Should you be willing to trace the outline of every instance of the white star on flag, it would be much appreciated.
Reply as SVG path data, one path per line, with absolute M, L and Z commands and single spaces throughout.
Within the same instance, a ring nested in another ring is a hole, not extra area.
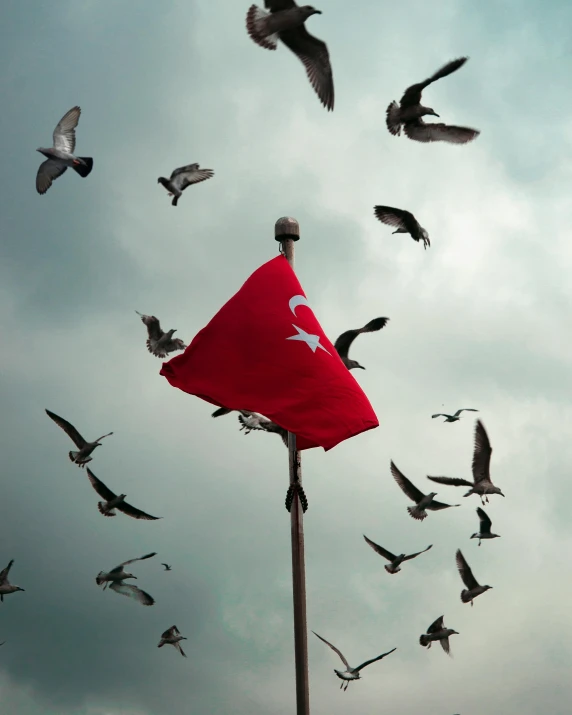
M 311 349 L 315 353 L 317 348 L 319 348 L 330 354 L 328 350 L 324 346 L 319 343 L 320 337 L 319 335 L 310 334 L 305 331 L 297 326 L 292 324 L 294 328 L 298 331 L 297 335 L 288 337 L 287 340 L 293 340 L 302 341 L 306 343 Z

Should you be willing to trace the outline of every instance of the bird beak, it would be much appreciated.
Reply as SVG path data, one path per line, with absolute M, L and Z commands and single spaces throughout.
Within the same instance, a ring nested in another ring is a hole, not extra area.
M 314 14 L 322 14 L 322 11 L 318 10 L 315 9 L 314 12 Z
M 434 112 L 433 111 L 433 115 L 437 117 L 441 117 L 440 116 L 438 113 Z
M 357 367 L 361 369 L 365 369 L 364 370 L 366 369 L 364 366 L 358 365 Z
M 500 491 L 500 495 L 504 497 L 506 496 L 501 492 Z

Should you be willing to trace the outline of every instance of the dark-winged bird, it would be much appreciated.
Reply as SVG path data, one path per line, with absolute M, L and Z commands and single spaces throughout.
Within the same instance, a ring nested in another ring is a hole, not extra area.
M 445 417 L 444 422 L 455 422 L 460 420 L 460 416 L 463 411 L 473 411 L 475 412 L 480 410 L 472 408 L 461 408 L 456 411 L 454 415 L 452 415 L 441 413 L 432 414 L 432 418 L 437 418 L 435 417 L 441 416 Z
M 241 425 L 240 430 L 248 434 L 252 431 L 263 431 L 278 434 L 281 438 L 286 447 L 288 447 L 288 431 L 258 413 L 242 410 L 238 416 L 238 419 Z
M 91 484 L 95 490 L 104 501 L 98 503 L 98 508 L 101 514 L 108 517 L 112 517 L 116 515 L 114 510 L 116 509 L 133 518 L 147 520 L 156 520 L 162 518 L 152 516 L 136 508 L 124 501 L 126 494 L 116 495 L 100 480 L 87 468 L 87 474 Z
M 166 568 L 164 568 L 165 571 L 169 571 L 172 570 L 172 567 L 169 565 L 165 563 L 160 564 L 162 565 Z
M 449 636 L 455 634 L 459 633 L 452 629 L 445 628 L 444 623 L 444 616 L 441 616 L 432 623 L 427 630 L 426 634 L 422 634 L 419 641 L 421 646 L 431 648 L 431 643 L 435 641 L 439 641 L 444 651 L 450 656 L 450 651 Z
M 3 602 L 4 596 L 13 593 L 20 591 L 25 591 L 25 589 L 15 585 L 10 584 L 8 578 L 10 570 L 14 562 L 14 559 L 12 559 L 7 566 L 0 573 L 0 602 Z
M 110 589 L 123 595 L 133 598 L 145 606 L 149 606 L 155 603 L 154 599 L 147 593 L 134 585 L 122 583 L 126 578 L 137 578 L 136 576 L 123 570 L 124 566 L 137 561 L 148 559 L 156 555 L 156 551 L 138 558 L 132 559 L 123 562 L 109 572 L 100 572 L 96 578 L 96 583 L 105 589 L 109 584 Z
M 47 414 L 72 440 L 78 448 L 79 451 L 69 451 L 69 459 L 83 469 L 86 464 L 92 460 L 91 454 L 100 443 L 102 439 L 113 434 L 113 432 L 107 433 L 93 442 L 87 442 L 71 423 L 60 417 L 54 413 L 46 409 Z
M 492 587 L 488 585 L 480 586 L 473 574 L 460 549 L 458 549 L 456 553 L 456 562 L 459 573 L 466 587 L 468 587 L 461 592 L 461 599 L 463 603 L 469 603 L 469 601 L 473 607 L 473 599 L 492 588 Z
M 425 550 L 408 555 L 403 554 L 395 555 L 374 542 L 364 535 L 364 539 L 371 547 L 374 551 L 389 561 L 391 563 L 383 565 L 386 571 L 391 574 L 396 574 L 401 570 L 400 565 L 405 561 L 410 560 L 427 551 L 433 547 L 430 544 Z
M 200 169 L 199 164 L 196 163 L 178 168 L 173 171 L 169 179 L 160 176 L 157 181 L 168 191 L 168 195 L 174 197 L 172 201 L 172 206 L 177 206 L 177 203 L 183 192 L 188 186 L 204 181 L 214 176 L 214 171 L 210 169 Z
M 495 534 L 491 533 L 492 521 L 484 511 L 484 510 L 478 506 L 476 510 L 479 517 L 480 523 L 479 528 L 479 532 L 473 534 L 470 538 L 475 538 L 479 539 L 478 545 L 481 546 L 481 540 L 488 539 L 496 538 L 500 538 L 500 535 Z
M 168 629 L 162 634 L 158 647 L 160 648 L 167 644 L 171 644 L 179 651 L 182 656 L 187 657 L 183 650 L 180 644 L 180 641 L 187 638 L 182 636 L 179 631 L 174 624 L 172 627 Z
M 422 142 L 445 141 L 452 143 L 462 144 L 473 140 L 480 132 L 470 128 L 447 125 L 443 123 L 426 124 L 421 117 L 427 115 L 440 116 L 431 108 L 421 105 L 421 99 L 422 91 L 432 83 L 455 72 L 468 60 L 467 56 L 451 61 L 426 80 L 411 86 L 406 90 L 400 101 L 399 105 L 394 101 L 388 106 L 386 114 L 386 121 L 389 132 L 396 136 L 400 135 L 402 125 L 405 134 L 411 139 Z
M 387 323 L 389 318 L 382 317 L 371 320 L 363 327 L 359 329 L 354 329 L 346 331 L 339 336 L 335 342 L 334 347 L 338 353 L 344 364 L 350 370 L 355 368 L 366 369 L 355 360 L 350 359 L 348 355 L 350 347 L 357 336 L 363 333 L 380 331 Z
M 80 106 L 75 106 L 66 113 L 59 122 L 53 132 L 53 148 L 38 148 L 37 151 L 43 154 L 47 159 L 39 167 L 36 179 L 36 189 L 39 194 L 45 194 L 50 187 L 53 181 L 62 175 L 68 167 L 72 168 L 82 177 L 87 177 L 93 168 L 93 159 L 89 157 L 76 157 L 74 153 L 76 140 L 75 133 L 81 111 Z
M 482 504 L 489 501 L 488 494 L 498 494 L 504 497 L 502 491 L 492 483 L 490 475 L 490 461 L 492 453 L 492 449 L 484 426 L 480 420 L 477 420 L 475 430 L 474 450 L 472 464 L 473 482 L 459 478 L 443 477 L 436 477 L 428 476 L 428 479 L 440 484 L 455 486 L 465 486 L 470 487 L 469 491 L 462 496 L 466 497 L 475 494 L 480 495 Z
M 360 679 L 359 671 L 366 667 L 368 665 L 382 659 L 396 650 L 396 647 L 390 651 L 380 655 L 363 663 L 357 667 L 352 668 L 340 650 L 339 650 L 325 639 L 313 631 L 312 631 L 317 637 L 325 643 L 335 652 L 336 652 L 346 667 L 346 671 L 342 671 L 335 669 L 334 670 L 338 678 L 345 682 L 341 683 L 340 688 L 345 686 L 344 691 L 348 689 L 349 681 Z
M 398 228 L 392 233 L 408 233 L 417 242 L 422 241 L 425 249 L 430 245 L 429 237 L 427 232 L 418 222 L 412 213 L 408 211 L 392 207 L 377 205 L 374 209 L 375 216 L 383 223 Z
M 450 505 L 439 502 L 433 499 L 438 494 L 433 492 L 425 495 L 404 476 L 392 461 L 390 466 L 393 477 L 406 496 L 417 504 L 413 507 L 407 507 L 407 510 L 414 519 L 422 521 L 427 517 L 426 510 L 435 511 L 461 505 Z
M 171 352 L 179 350 L 183 350 L 187 347 L 181 339 L 172 337 L 176 329 L 172 329 L 165 333 L 161 328 L 159 319 L 154 316 L 146 315 L 139 313 L 139 311 L 134 311 L 141 317 L 141 321 L 147 326 L 148 338 L 146 342 L 148 351 L 153 355 L 159 358 L 165 358 Z
M 249 8 L 246 18 L 246 28 L 251 39 L 261 47 L 275 51 L 279 39 L 303 62 L 308 78 L 323 105 L 330 111 L 334 108 L 334 85 L 328 50 L 326 44 L 309 33 L 305 26 L 305 21 L 311 16 L 322 12 L 309 5 L 299 7 L 294 0 L 265 0 L 265 6 L 269 13 L 254 5 Z

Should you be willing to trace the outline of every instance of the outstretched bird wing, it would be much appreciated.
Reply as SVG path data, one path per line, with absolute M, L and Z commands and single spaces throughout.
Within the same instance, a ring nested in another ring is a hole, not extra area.
M 141 318 L 142 322 L 146 325 L 147 329 L 148 335 L 149 340 L 153 340 L 158 341 L 164 334 L 161 328 L 159 319 L 154 316 L 145 315 L 140 313 L 139 311 L 135 311 Z
M 143 605 L 148 606 L 153 605 L 155 602 L 153 598 L 146 592 L 140 589 L 136 585 L 114 582 L 112 582 L 109 587 L 112 590 L 120 594 L 133 598 Z
M 461 408 L 456 411 L 454 416 L 457 417 L 464 411 L 479 411 L 479 410 L 472 408 Z
M 178 642 L 174 644 L 178 651 L 185 657 L 187 657 L 180 644 L 180 642 Z
M 490 462 L 492 451 L 487 433 L 482 422 L 477 419 L 475 430 L 474 450 L 472 466 L 473 477 L 476 484 L 484 480 L 490 480 Z
M 339 650 L 325 639 L 317 634 L 316 632 L 312 631 L 316 636 L 330 647 L 333 651 L 337 653 L 348 670 L 350 669 L 350 667 L 346 659 L 343 655 L 340 650 Z
M 405 123 L 404 128 L 404 132 L 410 139 L 425 143 L 437 141 L 445 141 L 449 143 L 462 144 L 474 140 L 481 132 L 471 128 L 449 125 L 442 123 L 426 123 L 421 119 L 416 120 Z
M 227 414 L 231 413 L 233 410 L 223 407 L 221 407 L 213 412 L 211 416 L 216 418 Z
M 341 358 L 347 358 L 348 356 L 350 346 L 358 335 L 362 333 L 379 331 L 381 329 L 388 323 L 389 318 L 381 317 L 369 321 L 366 325 L 359 329 L 354 329 L 346 331 L 339 336 L 335 342 L 334 347 Z
M 117 568 L 119 568 L 127 565 L 134 562 L 147 559 L 152 557 L 156 555 L 157 553 L 158 552 L 153 552 L 143 556 L 125 561 L 121 563 Z
M 364 535 L 363 535 L 365 540 L 370 546 L 372 549 L 389 561 L 392 562 L 396 559 L 396 556 L 390 552 L 374 542 Z
M 395 648 L 391 650 L 372 659 L 366 661 L 354 669 L 354 672 L 358 672 L 362 669 L 368 665 L 372 663 L 380 660 L 392 653 L 397 649 Z
M 416 503 L 419 503 L 425 495 L 405 477 L 392 461 L 391 462 L 390 467 L 393 477 L 402 490 L 410 499 Z
M 427 630 L 427 634 L 432 634 L 440 631 L 444 629 L 444 615 L 443 615 L 437 619 L 431 624 Z
M 13 558 L 6 567 L 1 571 L 0 572 L 0 585 L 4 584 L 8 579 L 8 575 L 11 568 L 14 562 Z
M 490 533 L 492 524 L 491 520 L 486 513 L 481 507 L 477 507 L 476 511 L 479 517 L 480 523 L 480 534 Z
M 425 552 L 432 548 L 432 545 L 429 545 L 427 548 L 419 552 L 413 553 L 415 554 L 406 555 L 402 561 L 406 561 L 412 559 Z
M 91 472 L 89 468 L 86 468 L 87 475 L 92 485 L 95 490 L 105 501 L 109 501 L 115 498 L 117 495 L 112 492 L 108 487 Z
M 239 421 L 242 426 L 241 429 L 245 428 L 246 433 L 251 430 L 264 431 L 279 434 L 286 447 L 288 446 L 288 431 L 277 425 L 270 420 L 254 413 L 250 413 L 249 417 L 255 417 L 255 419 L 249 419 L 247 422 L 247 418 L 242 413 L 237 416 Z
M 200 169 L 198 164 L 196 163 L 175 169 L 172 173 L 170 179 L 173 186 L 181 191 L 182 191 L 192 184 L 198 183 L 208 179 L 214 176 L 214 171 L 210 169 Z
M 478 587 L 479 585 L 474 576 L 460 549 L 456 553 L 456 562 L 459 573 L 464 583 L 469 590 Z
M 64 115 L 55 128 L 53 134 L 53 147 L 57 150 L 70 154 L 74 152 L 76 143 L 75 130 L 77 126 L 81 112 L 80 106 L 75 106 Z
M 464 486 L 473 487 L 474 483 L 468 481 L 460 478 L 454 478 L 438 476 L 436 477 L 431 476 L 427 476 L 428 479 L 437 483 L 454 486 Z
M 161 638 L 169 638 L 175 633 L 180 635 L 180 633 L 175 625 L 174 625 L 168 629 L 164 632 L 162 634 Z
M 59 163 L 52 159 L 48 159 L 41 163 L 38 169 L 36 180 L 36 186 L 37 192 L 41 195 L 45 194 L 52 184 L 54 180 L 61 176 L 66 171 L 67 167 Z
M 277 12 L 290 8 L 297 6 L 294 0 L 265 0 L 264 4 L 266 8 L 272 12 Z
M 401 107 L 405 107 L 419 104 L 421 100 L 422 91 L 432 83 L 451 74 L 457 70 L 467 61 L 468 57 L 463 57 L 451 61 L 442 67 L 430 77 L 424 81 L 415 84 L 407 88 L 400 101 Z
M 433 499 L 430 504 L 426 508 L 427 510 L 432 511 L 436 511 L 448 508 L 461 506 L 459 504 L 455 505 L 446 504 Z
M 407 231 L 411 231 L 411 223 L 415 224 L 416 220 L 413 215 L 409 211 L 387 206 L 378 205 L 374 207 L 374 212 L 379 221 L 396 228 L 400 228 Z
M 440 639 L 440 642 L 443 649 L 449 656 L 450 654 L 450 646 L 449 637 L 445 638 Z
M 115 508 L 125 514 L 134 518 L 144 520 L 157 520 L 163 517 L 155 517 L 146 513 L 139 509 L 126 502 L 122 502 L 115 507 Z
M 437 418 L 435 417 L 442 416 L 448 418 L 452 416 L 447 414 L 442 413 L 432 414 L 432 418 Z
M 61 428 L 65 431 L 79 449 L 83 448 L 87 441 L 82 437 L 75 427 L 70 423 L 49 410 L 45 409 L 48 416 Z

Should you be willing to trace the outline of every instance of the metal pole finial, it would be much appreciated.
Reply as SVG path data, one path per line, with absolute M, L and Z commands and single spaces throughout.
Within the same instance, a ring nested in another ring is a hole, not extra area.
M 300 234 L 299 224 L 297 220 L 291 217 L 282 217 L 275 222 L 275 240 L 282 241 L 289 239 L 295 241 L 299 240 Z

